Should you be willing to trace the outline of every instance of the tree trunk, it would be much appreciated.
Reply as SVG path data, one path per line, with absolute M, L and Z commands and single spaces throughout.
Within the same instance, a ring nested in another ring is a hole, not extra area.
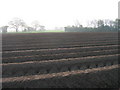
M 18 28 L 16 28 L 16 32 L 18 32 Z

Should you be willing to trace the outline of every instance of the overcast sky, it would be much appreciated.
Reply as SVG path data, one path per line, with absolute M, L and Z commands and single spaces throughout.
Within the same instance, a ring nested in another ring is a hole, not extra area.
M 32 21 L 37 20 L 42 24 L 40 25 L 44 25 L 45 27 L 50 29 L 56 27 L 63 27 L 69 25 L 74 25 L 76 21 L 77 20 L 84 25 L 88 22 L 86 21 L 97 19 L 111 19 L 113 20 L 117 18 L 118 16 L 118 1 L 120 0 L 0 0 L 0 26 L 5 25 L 7 25 L 10 20 L 12 20 L 12 18 L 17 17 L 22 19 L 29 25 L 30 25 Z

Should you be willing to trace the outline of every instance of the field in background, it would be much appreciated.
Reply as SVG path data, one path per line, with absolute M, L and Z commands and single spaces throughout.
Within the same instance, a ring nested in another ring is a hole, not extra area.
M 44 31 L 31 31 L 27 32 L 29 31 L 25 32 L 6 32 L 9 33 L 43 33 L 56 32 L 66 32 L 63 30 L 46 30 Z
M 60 33 L 28 33 L 24 34 L 20 33 L 14 34 L 3 34 L 2 41 L 2 51 L 3 49 L 2 56 L 2 72 L 3 88 L 8 87 L 19 87 L 30 88 L 34 87 L 35 88 L 60 87 L 66 87 L 73 88 L 71 87 L 87 88 L 91 88 L 95 87 L 100 88 L 118 88 L 118 55 L 119 57 L 118 50 L 118 33 L 110 33 L 112 32 L 106 33 L 78 33 L 80 32 L 74 33 L 66 33 L 62 32 Z

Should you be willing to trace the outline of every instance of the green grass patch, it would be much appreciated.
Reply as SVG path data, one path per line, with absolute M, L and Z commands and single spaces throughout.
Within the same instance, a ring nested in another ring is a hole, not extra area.
M 44 31 L 32 31 L 20 32 L 6 32 L 9 33 L 43 33 L 56 32 L 66 32 L 63 30 L 46 30 Z

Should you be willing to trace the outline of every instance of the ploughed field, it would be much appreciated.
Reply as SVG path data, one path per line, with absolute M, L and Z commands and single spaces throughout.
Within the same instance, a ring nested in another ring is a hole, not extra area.
M 117 88 L 118 86 L 118 55 L 119 57 L 118 50 L 118 33 L 107 33 L 109 32 L 103 33 L 80 33 L 76 32 L 78 33 L 33 33 L 35 34 L 30 33 L 26 34 L 27 33 L 21 34 L 2 34 L 2 65 L 1 63 L 2 69 L 2 80 L 3 88 L 8 87 L 22 87 L 24 88 L 29 87 L 27 88 L 35 87 L 39 88 L 44 87 L 84 87 L 82 88 L 89 87 L 113 87 Z

